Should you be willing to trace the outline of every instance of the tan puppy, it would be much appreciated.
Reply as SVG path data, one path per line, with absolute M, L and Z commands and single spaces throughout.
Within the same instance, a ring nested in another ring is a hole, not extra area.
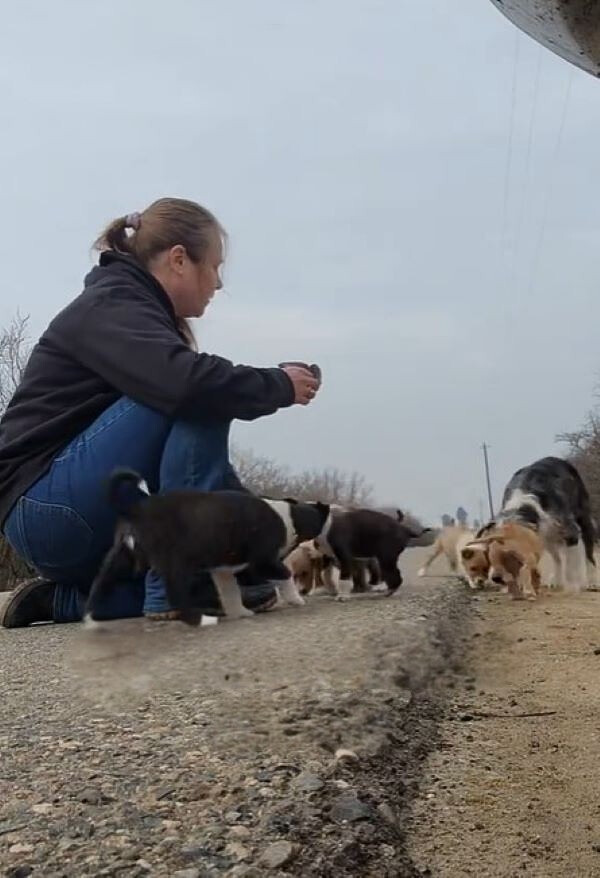
M 461 572 L 461 550 L 464 545 L 475 538 L 474 532 L 466 528 L 457 526 L 449 526 L 442 529 L 435 542 L 431 553 L 418 573 L 419 578 L 425 576 L 430 566 L 439 556 L 444 555 L 452 573 Z
M 468 584 L 473 590 L 484 587 L 488 581 L 490 568 L 489 549 L 488 545 L 478 540 L 473 539 L 459 547 L 460 565 L 463 571 Z
M 312 540 L 300 544 L 297 548 L 292 551 L 285 560 L 285 564 L 290 570 L 299 592 L 303 595 L 311 594 L 314 590 L 318 583 L 320 572 L 321 553 L 316 549 Z
M 529 527 L 515 523 L 507 522 L 496 527 L 474 543 L 473 548 L 479 544 L 486 552 L 489 562 L 488 579 L 495 584 L 502 585 L 514 599 L 522 599 L 535 600 L 541 586 L 539 566 L 544 549 L 543 543 L 536 531 Z

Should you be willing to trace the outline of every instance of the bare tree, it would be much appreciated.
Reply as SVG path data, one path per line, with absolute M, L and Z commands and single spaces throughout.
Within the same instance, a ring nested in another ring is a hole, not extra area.
M 17 314 L 6 328 L 0 331 L 0 415 L 4 412 L 14 393 L 20 381 L 30 353 L 30 343 L 28 335 L 28 317 Z M 13 587 L 17 581 L 31 574 L 29 567 L 17 557 L 1 534 L 0 537 L 0 590 L 7 590 Z
M 289 496 L 299 500 L 316 500 L 350 506 L 361 506 L 368 505 L 372 499 L 372 489 L 363 476 L 357 473 L 345 473 L 335 468 L 305 470 L 299 473 L 293 473 L 290 468 L 246 449 L 234 448 L 232 452 L 232 460 L 243 484 L 255 494 L 277 498 Z
M 28 327 L 29 317 L 17 314 L 6 328 L 0 331 L 0 414 L 5 410 L 20 381 L 30 353 L 30 343 L 28 335 Z
M 585 483 L 590 495 L 594 517 L 600 521 L 600 411 L 597 406 L 588 413 L 582 426 L 577 430 L 561 434 L 556 438 L 567 445 L 569 459 L 577 468 Z

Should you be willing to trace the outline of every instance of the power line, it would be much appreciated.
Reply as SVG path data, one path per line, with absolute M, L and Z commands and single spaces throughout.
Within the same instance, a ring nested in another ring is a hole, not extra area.
M 554 190 L 555 173 L 562 144 L 565 125 L 568 112 L 573 79 L 573 69 L 570 65 L 568 75 L 560 120 L 549 172 L 550 179 L 546 189 L 539 234 L 536 243 L 528 291 L 529 296 L 533 293 L 536 283 L 540 259 L 546 231 L 551 196 Z
M 537 111 L 539 88 L 541 76 L 542 50 L 541 45 L 538 45 L 536 69 L 534 83 L 534 88 L 530 116 L 526 151 L 525 168 L 525 177 L 522 201 L 517 231 L 516 244 L 514 251 L 513 272 L 514 277 L 517 272 L 517 266 L 516 264 L 522 238 L 522 233 L 527 201 L 529 193 L 531 180 L 531 159 L 536 116 Z
M 513 66 L 509 126 L 504 184 L 503 213 L 502 238 L 502 246 L 503 254 L 507 254 L 509 249 L 509 226 L 508 213 L 510 193 L 510 181 L 513 164 L 514 140 L 516 105 L 519 56 L 520 33 L 518 29 L 515 29 L 515 41 L 513 59 Z

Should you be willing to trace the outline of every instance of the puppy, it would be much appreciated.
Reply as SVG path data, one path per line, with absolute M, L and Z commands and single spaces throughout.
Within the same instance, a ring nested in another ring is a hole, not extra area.
M 487 547 L 489 562 L 488 578 L 492 582 L 503 587 L 515 599 L 535 600 L 541 587 L 541 579 L 539 567 L 544 548 L 541 538 L 531 527 L 512 522 L 506 522 L 495 528 L 479 541 Z
M 479 540 L 471 539 L 461 546 L 457 547 L 460 560 L 459 564 L 459 568 L 463 574 L 469 587 L 474 590 L 484 588 L 488 581 L 490 565 L 489 550 L 488 544 Z
M 579 592 L 586 581 L 591 588 L 596 586 L 596 567 L 594 557 L 595 530 L 591 514 L 591 505 L 587 490 L 576 468 L 568 462 L 559 458 L 547 457 L 517 471 L 510 480 L 504 492 L 501 511 L 496 522 L 491 522 L 479 531 L 478 535 L 484 535 L 498 524 L 506 522 L 515 522 L 528 526 L 537 532 L 554 563 L 554 585 Z
M 329 515 L 327 522 L 321 534 L 315 541 L 317 546 L 326 556 L 334 558 L 340 569 L 340 578 L 337 584 L 337 600 L 345 600 L 349 598 L 353 585 L 351 577 L 353 559 L 365 560 L 375 558 L 379 564 L 382 578 L 388 588 L 388 595 L 392 594 L 401 586 L 402 578 L 398 565 L 398 559 L 411 540 L 420 536 L 402 523 L 403 515 L 399 510 L 395 519 L 384 513 L 368 509 L 356 509 L 343 512 L 336 511 Z
M 285 560 L 286 565 L 290 571 L 299 593 L 302 595 L 309 595 L 314 591 L 318 580 L 321 557 L 321 553 L 315 547 L 313 541 L 308 541 L 302 543 L 289 554 Z
M 432 551 L 421 568 L 418 572 L 418 576 L 422 577 L 426 576 L 428 570 L 431 565 L 439 556 L 444 555 L 453 574 L 459 572 L 461 565 L 461 551 L 463 547 L 475 537 L 475 533 L 465 527 L 453 526 L 449 526 L 443 528 L 434 543 Z
M 319 503 L 312 504 L 267 500 L 243 492 L 225 491 L 219 492 L 177 491 L 150 496 L 144 480 L 134 471 L 121 470 L 114 473 L 109 483 L 109 499 L 127 528 L 125 536 L 117 540 L 106 557 L 92 585 L 85 612 L 87 618 L 94 621 L 94 611 L 102 595 L 113 588 L 121 576 L 124 564 L 135 555 L 164 578 L 169 602 L 187 624 L 198 625 L 201 613 L 195 608 L 195 583 L 200 572 L 211 573 L 226 617 L 237 618 L 253 615 L 243 604 L 240 589 L 234 575 L 250 565 L 267 580 L 276 582 L 281 596 L 288 603 L 296 605 L 304 603 L 282 559 L 301 542 L 319 536 L 329 516 L 329 506 Z

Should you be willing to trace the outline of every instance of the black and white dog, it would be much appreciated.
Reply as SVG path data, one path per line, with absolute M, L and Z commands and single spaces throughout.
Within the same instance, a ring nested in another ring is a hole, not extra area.
M 511 478 L 505 490 L 498 522 L 511 521 L 536 529 L 554 563 L 555 570 L 553 584 L 575 591 L 581 590 L 586 582 L 590 588 L 596 586 L 596 567 L 594 557 L 595 531 L 588 492 L 577 470 L 571 463 L 557 457 L 546 457 L 518 470 Z M 480 530 L 478 536 L 494 525 L 493 521 Z
M 348 599 L 353 588 L 352 573 L 352 562 L 356 560 L 365 561 L 375 559 L 379 566 L 381 577 L 387 586 L 389 596 L 399 588 L 403 581 L 398 565 L 399 557 L 408 545 L 411 539 L 421 536 L 403 524 L 403 514 L 398 509 L 396 518 L 376 510 L 364 509 L 347 510 L 337 506 L 332 507 L 326 524 L 320 536 L 315 539 L 315 545 L 327 557 L 335 559 L 340 569 L 340 577 L 336 587 L 337 592 L 336 599 L 342 601 Z
M 109 499 L 125 526 L 119 530 L 115 543 L 107 555 L 92 586 L 86 608 L 86 619 L 94 620 L 94 611 L 102 594 L 114 587 L 134 561 L 153 569 L 164 578 L 170 605 L 179 612 L 182 621 L 195 626 L 200 622 L 195 584 L 201 572 L 210 572 L 226 617 L 237 618 L 253 615 L 252 611 L 244 607 L 235 574 L 251 565 L 266 580 L 275 583 L 284 602 L 295 605 L 304 603 L 282 559 L 302 541 L 313 539 L 321 533 L 329 514 L 329 506 L 319 503 L 297 503 L 292 500 L 266 500 L 248 493 L 229 491 L 214 492 L 174 491 L 161 495 L 150 495 L 146 484 L 139 474 L 128 470 L 114 472 L 109 485 Z

